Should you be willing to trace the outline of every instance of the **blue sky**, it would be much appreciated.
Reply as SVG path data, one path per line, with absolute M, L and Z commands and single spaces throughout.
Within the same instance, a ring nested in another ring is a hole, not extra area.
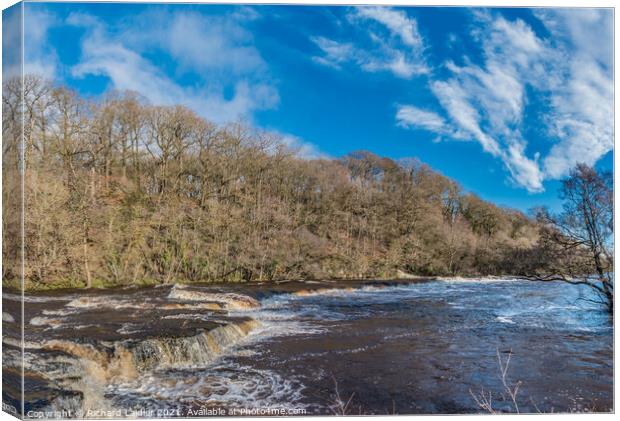
M 496 203 L 525 210 L 542 204 L 558 209 L 557 192 L 559 181 L 579 161 L 605 169 L 613 168 L 613 104 L 612 11 L 608 9 L 524 9 L 261 6 L 27 3 L 25 9 L 26 71 L 39 73 L 90 96 L 97 96 L 109 89 L 136 90 L 154 104 L 183 104 L 216 123 L 241 120 L 279 134 L 304 157 L 338 157 L 361 148 L 396 159 L 415 157 L 458 182 L 466 189 Z

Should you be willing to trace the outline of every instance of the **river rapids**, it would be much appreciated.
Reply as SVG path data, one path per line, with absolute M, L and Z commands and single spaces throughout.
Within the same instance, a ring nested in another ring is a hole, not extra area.
M 23 355 L 21 340 L 21 294 L 3 293 L 3 400 L 6 408 L 21 412 L 22 368 L 24 375 L 24 415 L 31 418 L 178 417 L 216 415 L 250 415 L 468 413 L 485 412 L 477 399 L 481 394 L 492 395 L 495 412 L 604 412 L 613 411 L 613 326 L 611 320 L 583 287 L 552 283 L 544 284 L 506 279 L 442 279 L 429 281 L 388 282 L 372 281 L 300 281 L 265 284 L 221 285 L 167 285 L 153 288 L 102 290 L 25 295 Z M 505 380 L 510 385 L 519 385 L 518 408 L 506 396 L 499 369 L 511 357 Z

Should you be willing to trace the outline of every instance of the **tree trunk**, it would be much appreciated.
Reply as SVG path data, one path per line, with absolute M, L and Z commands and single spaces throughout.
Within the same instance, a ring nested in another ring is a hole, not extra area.
M 84 269 L 86 277 L 86 288 L 91 288 L 92 286 L 92 281 L 91 272 L 89 266 L 88 255 L 88 251 L 87 230 L 86 223 L 84 223 L 84 230 L 83 247 Z

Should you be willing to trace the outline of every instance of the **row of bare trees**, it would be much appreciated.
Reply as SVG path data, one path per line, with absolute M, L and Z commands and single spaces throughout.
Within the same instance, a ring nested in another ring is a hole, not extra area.
M 271 280 L 287 278 L 354 277 L 393 277 L 400 271 L 422 275 L 501 274 L 513 271 L 514 250 L 531 250 L 539 239 L 539 224 L 516 211 L 502 209 L 460 190 L 459 185 L 415 161 L 399 162 L 360 151 L 339 159 L 302 160 L 276 136 L 238 124 L 216 126 L 182 106 L 153 106 L 132 92 L 111 92 L 96 100 L 86 100 L 67 87 L 56 86 L 36 76 L 25 77 L 23 105 L 19 80 L 5 82 L 3 91 L 4 127 L 5 212 L 18 211 L 15 198 L 20 186 L 11 186 L 11 173 L 21 152 L 25 159 L 25 278 L 31 287 L 88 286 L 150 282 Z M 20 241 L 5 241 L 3 279 L 19 279 Z M 8 217 L 3 220 L 5 232 L 18 235 L 19 221 Z M 17 147 L 23 127 L 23 151 Z

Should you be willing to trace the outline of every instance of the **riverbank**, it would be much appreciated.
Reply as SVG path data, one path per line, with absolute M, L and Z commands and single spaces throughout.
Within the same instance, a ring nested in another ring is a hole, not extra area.
M 210 285 L 214 286 L 231 285 L 279 285 L 287 283 L 320 282 L 325 281 L 316 279 L 289 279 L 262 281 L 247 281 L 197 282 L 180 280 L 172 283 L 162 283 L 156 280 L 146 279 L 130 284 L 120 284 L 102 280 L 95 280 L 90 288 L 86 288 L 84 281 L 72 280 L 66 280 L 49 283 L 35 283 L 31 281 L 26 281 L 24 291 L 28 293 L 61 292 L 66 292 L 96 290 L 108 290 L 123 289 L 144 288 L 178 284 L 183 285 Z M 400 271 L 394 277 L 345 278 L 331 278 L 329 282 L 349 282 L 353 283 L 362 282 L 422 281 L 427 280 L 451 280 L 456 281 L 460 280 L 483 279 L 491 280 L 516 278 L 516 275 L 479 275 L 441 276 L 427 276 L 411 274 Z M 2 290 L 12 293 L 19 293 L 21 289 L 20 282 L 15 280 L 3 280 Z

